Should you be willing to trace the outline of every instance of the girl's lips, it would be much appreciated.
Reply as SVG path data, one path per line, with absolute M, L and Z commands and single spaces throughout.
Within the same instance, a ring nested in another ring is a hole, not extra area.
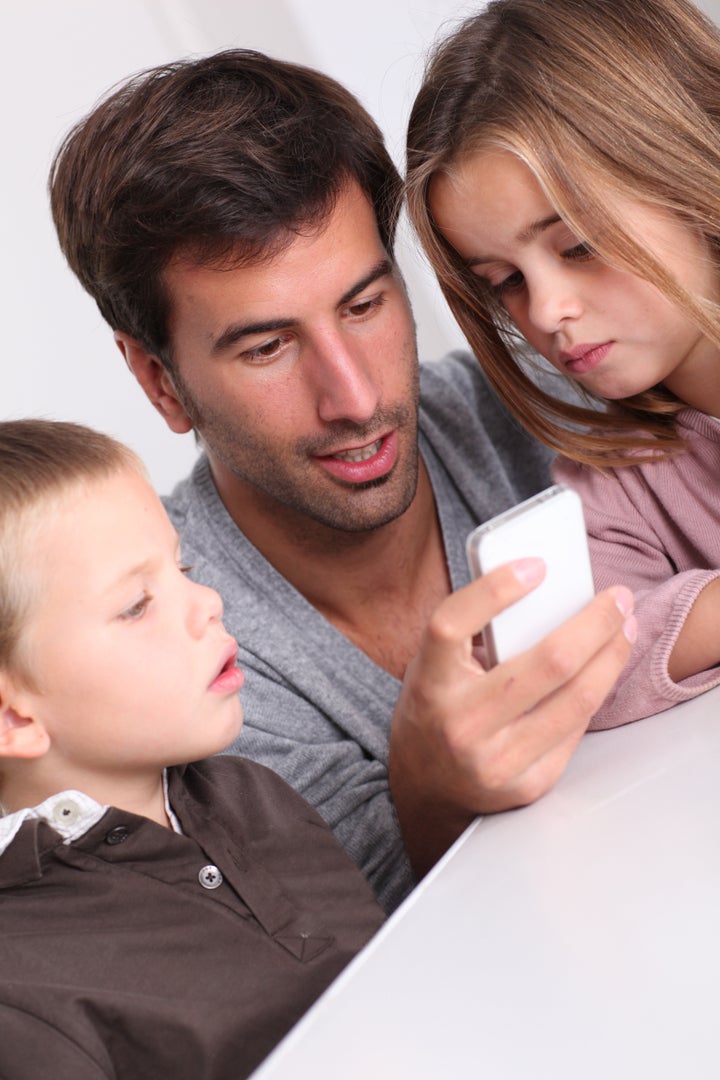
M 582 375 L 594 369 L 604 360 L 613 345 L 612 341 L 599 344 L 581 344 L 566 352 L 561 352 L 559 357 L 561 362 L 570 373 L 577 375 Z
M 396 462 L 398 450 L 398 436 L 396 431 L 374 440 L 361 447 L 353 447 L 338 449 L 337 454 L 347 454 L 347 458 L 333 455 L 325 455 L 315 458 L 325 470 L 337 478 L 349 484 L 363 484 L 380 478 L 390 472 Z M 365 452 L 369 452 L 369 456 L 365 457 Z

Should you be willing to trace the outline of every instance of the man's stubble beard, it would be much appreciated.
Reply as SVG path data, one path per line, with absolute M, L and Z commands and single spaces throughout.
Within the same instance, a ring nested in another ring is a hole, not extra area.
M 412 405 L 400 405 L 378 410 L 366 425 L 357 425 L 344 420 L 329 426 L 325 438 L 300 440 L 291 447 L 291 462 L 300 463 L 300 471 L 289 472 L 282 458 L 273 455 L 272 445 L 245 430 L 240 440 L 237 426 L 228 422 L 228 418 L 213 408 L 199 405 L 175 370 L 171 373 L 175 390 L 203 448 L 235 478 L 253 490 L 255 501 L 267 502 L 268 510 L 279 518 L 303 517 L 324 527 L 342 532 L 355 533 L 374 531 L 400 517 L 412 503 L 417 489 L 419 456 L 417 426 L 419 394 L 419 370 L 416 362 L 410 390 Z M 381 430 L 403 431 L 404 438 L 399 460 L 388 474 L 362 484 L 343 485 L 339 480 L 327 490 L 322 482 L 313 490 L 313 477 L 309 476 L 309 483 L 302 484 L 302 466 L 312 455 L 319 455 L 347 441 L 360 445 Z M 386 497 L 371 501 L 364 496 L 374 490 L 381 496 L 386 489 Z

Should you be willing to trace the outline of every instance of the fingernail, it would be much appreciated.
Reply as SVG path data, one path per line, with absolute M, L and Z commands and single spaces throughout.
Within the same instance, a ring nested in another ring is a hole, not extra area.
M 613 591 L 616 605 L 620 612 L 625 616 L 631 615 L 634 609 L 634 597 L 631 591 L 623 587 L 619 587 Z
M 634 645 L 637 639 L 638 633 L 637 621 L 634 614 L 627 619 L 623 625 L 623 633 L 629 643 Z
M 533 584 L 539 582 L 543 578 L 545 571 L 545 563 L 541 558 L 533 557 L 530 557 L 517 560 L 512 564 L 513 572 L 517 580 L 523 584 Z

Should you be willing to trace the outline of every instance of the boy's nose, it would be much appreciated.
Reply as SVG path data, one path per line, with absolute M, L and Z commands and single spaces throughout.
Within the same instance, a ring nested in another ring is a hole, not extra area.
M 191 631 L 196 636 L 202 635 L 210 624 L 217 621 L 221 621 L 223 613 L 223 602 L 219 594 L 213 588 L 194 582 L 190 582 L 193 588 L 188 618 Z

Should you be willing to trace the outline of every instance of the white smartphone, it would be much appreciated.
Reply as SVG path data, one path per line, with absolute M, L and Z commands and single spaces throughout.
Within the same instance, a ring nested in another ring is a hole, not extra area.
M 581 500 L 573 490 L 563 485 L 555 485 L 497 516 L 472 531 L 467 540 L 467 557 L 473 577 L 478 577 L 504 563 L 523 557 L 541 557 L 546 565 L 546 576 L 538 587 L 501 613 L 483 630 L 483 637 L 488 663 L 495 664 L 531 647 L 586 605 L 594 594 L 594 588 Z

